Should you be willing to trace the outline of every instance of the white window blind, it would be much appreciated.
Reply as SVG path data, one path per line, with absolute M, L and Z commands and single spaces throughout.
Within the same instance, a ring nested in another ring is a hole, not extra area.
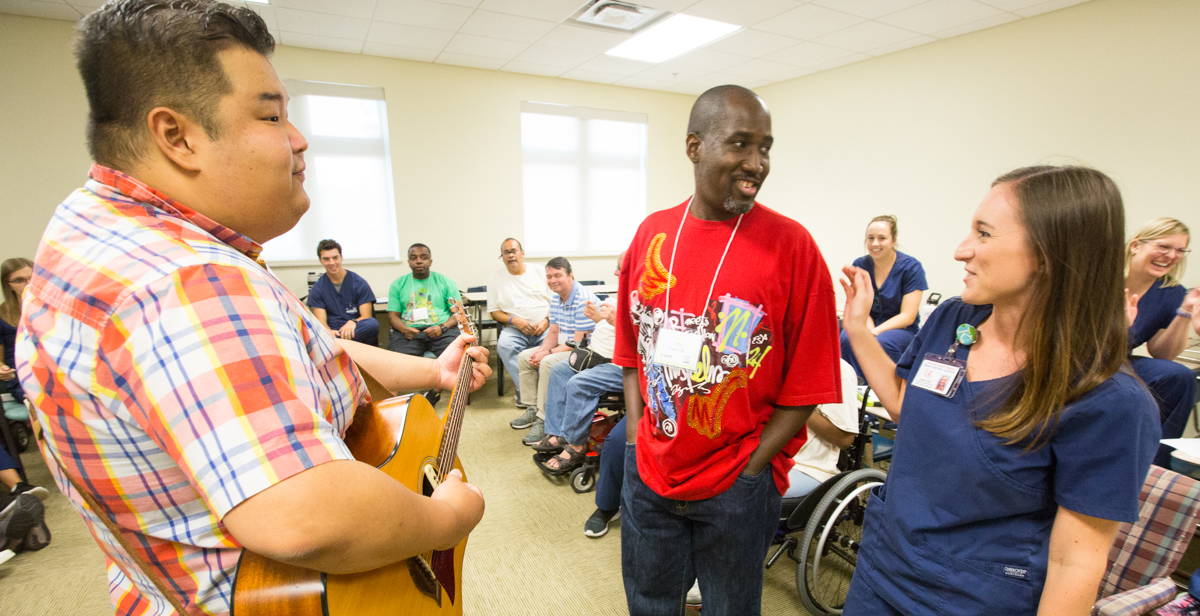
M 383 88 L 288 80 L 284 80 L 290 99 L 288 107 L 289 119 L 308 140 L 309 147 L 306 153 L 305 189 L 311 200 L 310 208 L 294 229 L 264 244 L 263 258 L 273 265 L 311 264 L 316 261 L 316 246 L 321 239 L 331 238 L 341 243 L 347 261 L 399 260 L 399 254 L 385 102 Z
M 525 251 L 533 257 L 615 255 L 626 247 L 646 213 L 647 117 L 643 114 L 601 110 L 523 101 L 521 114 Z

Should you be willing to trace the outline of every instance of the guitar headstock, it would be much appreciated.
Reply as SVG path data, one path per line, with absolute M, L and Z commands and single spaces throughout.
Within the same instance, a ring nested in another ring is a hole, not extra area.
M 476 337 L 476 342 L 478 342 L 478 331 L 474 323 L 470 320 L 464 307 L 458 298 L 451 299 L 452 305 L 451 309 L 457 319 L 458 325 L 461 331 L 468 333 Z

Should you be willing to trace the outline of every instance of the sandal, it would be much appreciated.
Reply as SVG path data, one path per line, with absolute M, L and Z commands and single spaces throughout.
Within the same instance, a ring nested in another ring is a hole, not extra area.
M 568 474 L 583 465 L 587 455 L 587 448 L 577 451 L 567 446 L 563 451 L 568 453 L 569 457 L 565 459 L 555 456 L 544 461 L 536 461 L 536 464 L 546 473 L 556 476 Z M 557 459 L 558 468 L 552 468 L 547 465 L 550 459 Z
M 532 444 L 531 447 L 534 451 L 546 453 L 552 452 L 556 454 L 563 449 L 562 438 L 554 435 L 547 435 L 540 440 Z M 551 443 L 551 438 L 560 441 L 558 444 Z

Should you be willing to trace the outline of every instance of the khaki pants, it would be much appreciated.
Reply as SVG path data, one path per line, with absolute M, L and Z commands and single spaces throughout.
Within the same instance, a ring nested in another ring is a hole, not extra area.
M 529 358 L 540 348 L 534 347 L 520 353 L 517 360 L 520 386 L 521 403 L 537 409 L 537 416 L 544 420 L 544 411 L 550 377 L 550 370 L 555 364 L 568 358 L 571 352 L 552 353 L 543 358 L 537 367 L 530 365 Z

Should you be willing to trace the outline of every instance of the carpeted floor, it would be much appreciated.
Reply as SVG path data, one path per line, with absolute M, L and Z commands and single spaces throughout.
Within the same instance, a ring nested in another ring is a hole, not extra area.
M 611 616 L 627 614 L 620 573 L 620 535 L 618 525 L 599 540 L 583 536 L 583 524 L 595 508 L 594 493 L 577 494 L 564 482 L 546 477 L 531 461 L 532 451 L 519 443 L 524 431 L 513 431 L 507 423 L 520 413 L 512 405 L 511 381 L 506 388 L 510 395 L 498 399 L 494 379 L 475 394 L 466 415 L 459 453 L 470 480 L 480 486 L 488 503 L 485 518 L 469 538 L 464 569 L 464 614 L 475 616 L 537 616 L 559 614 L 582 616 Z M 0 567 L 0 614 L 7 616 L 98 616 L 112 614 L 107 595 L 103 555 L 68 502 L 55 488 L 41 455 L 32 449 L 22 457 L 33 482 L 54 492 L 46 502 L 47 520 L 54 536 L 50 546 L 39 552 L 21 554 Z M 795 593 L 795 563 L 784 557 L 767 572 L 763 596 L 763 613 L 768 616 L 806 614 Z

